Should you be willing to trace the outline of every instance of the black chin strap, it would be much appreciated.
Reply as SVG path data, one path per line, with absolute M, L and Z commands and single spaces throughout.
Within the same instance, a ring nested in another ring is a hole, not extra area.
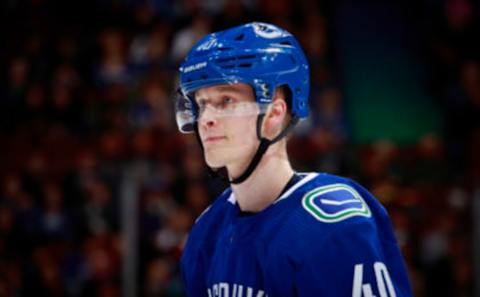
M 293 117 L 286 128 L 278 135 L 274 139 L 270 140 L 262 137 L 261 133 L 261 129 L 263 122 L 264 114 L 262 114 L 257 117 L 257 137 L 260 141 L 260 143 L 255 154 L 247 168 L 240 176 L 229 181 L 232 184 L 239 184 L 245 181 L 253 172 L 261 160 L 261 159 L 267 150 L 270 145 L 278 141 L 286 135 L 287 135 L 292 128 L 296 125 L 298 121 L 298 117 Z
M 239 184 L 243 182 L 250 177 L 250 176 L 256 168 L 261 160 L 263 156 L 269 147 L 271 145 L 278 141 L 289 133 L 299 121 L 299 118 L 295 116 L 291 119 L 287 127 L 278 135 L 273 139 L 271 140 L 265 138 L 261 136 L 261 129 L 263 122 L 264 114 L 262 114 L 257 117 L 257 125 L 256 129 L 257 133 L 257 137 L 260 141 L 259 147 L 258 147 L 256 152 L 250 163 L 244 172 L 238 177 L 231 180 L 224 176 L 219 173 L 219 168 L 214 169 L 207 165 L 207 169 L 210 176 L 215 177 L 220 177 L 222 180 L 230 182 L 232 184 Z M 196 122 L 194 126 L 196 136 L 199 143 L 203 151 L 203 147 L 198 131 L 198 125 Z
M 263 156 L 268 148 L 272 143 L 273 142 L 265 138 L 261 138 L 259 146 L 255 154 L 246 170 L 238 177 L 231 180 L 230 181 L 231 184 L 239 184 L 245 181 L 253 172 Z

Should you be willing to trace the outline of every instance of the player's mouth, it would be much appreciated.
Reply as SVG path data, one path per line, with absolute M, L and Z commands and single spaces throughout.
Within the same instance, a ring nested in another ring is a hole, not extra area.
M 205 143 L 213 143 L 226 139 L 226 137 L 224 136 L 210 136 L 206 138 L 202 141 Z

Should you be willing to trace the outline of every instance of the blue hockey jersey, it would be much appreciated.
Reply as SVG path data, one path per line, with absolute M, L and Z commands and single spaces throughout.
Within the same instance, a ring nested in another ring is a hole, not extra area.
M 181 259 L 181 268 L 188 296 L 257 297 L 284 297 L 303 296 L 313 297 L 334 296 L 371 297 L 412 296 L 411 290 L 404 262 L 400 252 L 386 211 L 369 192 L 351 180 L 327 174 L 309 173 L 291 187 L 272 204 L 261 212 L 249 216 L 242 215 L 233 193 L 229 188 L 198 218 L 190 233 Z

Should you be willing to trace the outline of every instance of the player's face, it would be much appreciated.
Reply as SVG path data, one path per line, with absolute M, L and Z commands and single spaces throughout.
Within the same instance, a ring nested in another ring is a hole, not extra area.
M 258 145 L 258 141 L 256 135 L 256 120 L 259 113 L 259 108 L 255 102 L 253 90 L 248 84 L 234 84 L 232 85 L 218 85 L 201 89 L 195 93 L 195 99 L 198 105 L 199 109 L 198 127 L 200 136 L 204 149 L 205 158 L 208 165 L 212 167 L 220 167 L 232 165 L 241 165 L 252 157 Z

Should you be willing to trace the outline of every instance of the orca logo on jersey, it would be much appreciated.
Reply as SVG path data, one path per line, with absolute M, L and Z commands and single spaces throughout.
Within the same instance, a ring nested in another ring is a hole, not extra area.
M 320 221 L 328 223 L 338 222 L 354 216 L 362 216 L 369 217 L 371 216 L 371 212 L 368 206 L 359 193 L 353 188 L 345 184 L 333 184 L 316 188 L 305 195 L 302 200 L 302 206 L 313 216 Z

